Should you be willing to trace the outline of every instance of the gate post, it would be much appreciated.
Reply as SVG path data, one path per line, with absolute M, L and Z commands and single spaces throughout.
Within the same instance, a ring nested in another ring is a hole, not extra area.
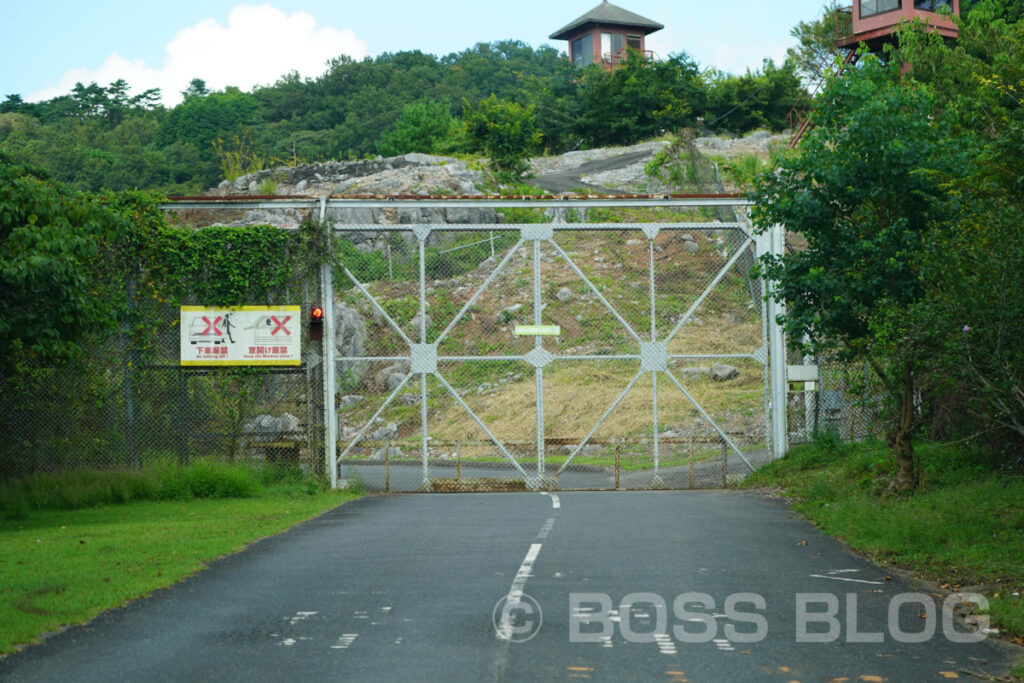
M 330 473 L 330 485 L 332 489 L 337 488 L 338 482 L 337 451 L 337 429 L 338 425 L 336 401 L 336 339 L 334 293 L 332 264 L 325 263 L 321 265 L 321 294 L 324 314 L 323 355 L 322 362 L 324 405 L 324 444 L 326 464 Z M 319 218 L 321 226 L 327 237 L 327 248 L 330 252 L 333 238 L 333 229 L 325 223 L 327 195 L 323 195 L 320 200 Z
M 777 317 L 785 312 L 784 304 L 774 300 L 774 283 L 765 280 L 765 289 L 767 296 L 767 316 L 769 344 L 771 406 L 771 458 L 776 459 L 783 457 L 788 450 L 787 390 L 786 371 L 786 347 L 783 329 L 777 322 Z M 785 254 L 784 226 L 775 224 L 762 236 L 767 238 L 768 253 L 775 257 L 781 257 Z

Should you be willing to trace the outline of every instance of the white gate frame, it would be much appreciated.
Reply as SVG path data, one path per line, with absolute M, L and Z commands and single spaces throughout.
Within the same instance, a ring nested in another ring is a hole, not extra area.
M 558 217 L 567 209 L 610 208 L 726 208 L 743 211 L 752 203 L 729 195 L 697 195 L 654 198 L 541 198 L 423 199 L 310 197 L 273 199 L 207 197 L 178 199 L 162 205 L 163 210 L 285 209 L 306 210 L 317 216 L 328 235 L 354 230 L 363 231 L 406 230 L 417 234 L 420 248 L 420 316 L 425 312 L 423 247 L 431 230 L 494 230 L 496 226 L 436 225 L 413 224 L 406 226 L 365 225 L 336 227 L 326 224 L 327 209 L 384 209 L 519 208 L 554 209 Z M 762 315 L 763 337 L 767 343 L 768 368 L 768 389 L 765 400 L 769 454 L 772 459 L 781 458 L 787 450 L 786 383 L 785 338 L 776 318 L 785 310 L 772 297 L 772 283 L 762 280 Z M 324 456 L 332 488 L 338 487 L 338 418 L 336 400 L 336 350 L 333 271 L 325 264 L 320 273 L 324 312 L 324 356 L 322 363 L 324 390 Z M 410 345 L 413 369 L 395 393 L 399 393 L 416 373 L 421 377 L 421 419 L 427 425 L 426 376 L 434 373 L 461 404 L 461 399 L 436 371 L 436 345 L 426 345 L 424 325 L 420 325 L 421 337 L 416 344 L 400 333 Z M 752 234 L 748 223 L 738 215 L 738 223 L 703 224 L 699 227 L 742 228 L 750 240 L 742 249 L 753 243 L 756 257 L 784 254 L 784 227 L 778 224 L 759 234 Z M 642 372 L 650 370 L 654 378 L 654 412 L 657 421 L 657 376 L 664 354 L 663 344 L 652 342 L 642 344 L 641 362 Z M 500 229 L 523 229 L 521 241 L 533 241 L 535 269 L 539 267 L 538 253 L 542 239 L 550 239 L 549 233 L 555 228 L 579 229 L 588 224 L 549 226 L 504 226 Z M 538 394 L 538 471 L 536 479 L 528 476 L 510 455 L 510 460 L 533 487 L 538 488 L 543 484 L 543 434 L 542 405 Z M 640 226 L 625 224 L 604 226 L 604 229 L 642 229 L 652 240 L 660 225 L 678 227 L 679 224 L 651 223 Z M 537 390 L 542 392 L 542 366 L 537 366 Z M 670 375 L 677 387 L 703 412 L 679 383 Z M 655 476 L 657 480 L 657 431 L 655 427 Z M 681 320 L 690 317 L 699 304 L 699 299 Z M 428 484 L 427 462 L 424 454 L 424 483 Z M 719 279 L 734 264 L 735 258 L 719 273 Z M 539 324 L 540 309 L 535 307 L 535 324 Z M 424 433 L 423 448 L 426 455 L 427 441 Z M 534 290 L 539 286 L 535 276 Z M 733 445 L 723 433 L 726 443 Z

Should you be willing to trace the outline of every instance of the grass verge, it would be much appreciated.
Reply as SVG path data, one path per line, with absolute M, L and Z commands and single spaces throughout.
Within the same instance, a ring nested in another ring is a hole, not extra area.
M 847 445 L 822 437 L 814 444 L 793 449 L 788 456 L 759 470 L 742 484 L 743 488 L 777 487 L 793 498 L 793 506 L 827 533 L 840 538 L 876 562 L 910 570 L 949 589 L 977 587 L 989 598 L 992 623 L 1018 644 L 1024 644 L 1024 475 L 995 470 L 984 454 L 956 446 L 916 443 L 923 481 L 913 495 L 899 496 L 886 492 L 894 472 L 894 460 L 882 443 Z M 1019 676 L 1024 674 L 1024 664 L 1014 672 Z
M 208 562 L 241 549 L 251 542 L 280 532 L 355 497 L 358 493 L 314 491 L 299 483 L 284 483 L 266 487 L 250 498 L 197 498 L 184 500 L 150 501 L 76 509 L 37 509 L 23 519 L 0 519 L 0 654 L 10 653 L 63 626 L 86 622 L 102 612 L 171 585 L 205 568 Z

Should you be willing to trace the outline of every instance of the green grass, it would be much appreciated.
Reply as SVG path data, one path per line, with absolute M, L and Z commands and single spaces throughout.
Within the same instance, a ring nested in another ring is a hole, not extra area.
M 0 519 L 24 519 L 34 510 L 60 509 L 67 510 L 99 505 L 144 501 L 201 498 L 239 498 L 259 496 L 265 486 L 287 484 L 298 485 L 312 492 L 322 486 L 316 478 L 304 475 L 297 468 L 273 467 L 258 467 L 247 464 L 232 464 L 210 459 L 200 458 L 183 468 L 171 459 L 160 460 L 142 469 L 97 470 L 83 469 L 34 474 L 18 479 L 0 483 Z
M 32 509 L 20 519 L 0 520 L 0 654 L 14 652 L 20 644 L 36 642 L 42 635 L 68 625 L 86 622 L 100 613 L 173 584 L 201 570 L 213 559 L 238 551 L 254 541 L 285 530 L 343 502 L 357 497 L 357 493 L 324 492 L 300 479 L 285 476 L 260 488 L 251 498 L 193 498 L 93 506 L 76 509 Z
M 846 446 L 833 439 L 821 438 L 817 444 L 794 449 L 787 457 L 763 468 L 743 482 L 746 488 L 777 486 L 794 498 L 794 507 L 815 522 L 825 532 L 843 539 L 856 550 L 879 562 L 905 568 L 947 587 L 986 586 L 993 623 L 1011 638 L 1024 638 L 1024 536 L 1024 475 L 994 470 L 984 454 L 959 447 L 924 443 L 916 445 L 922 472 L 921 487 L 911 495 L 899 496 L 886 491 L 894 472 L 894 461 L 886 448 L 877 442 Z

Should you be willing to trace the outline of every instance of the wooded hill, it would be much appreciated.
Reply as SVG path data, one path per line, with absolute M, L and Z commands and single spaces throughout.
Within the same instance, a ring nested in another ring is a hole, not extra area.
M 282 164 L 423 152 L 494 155 L 485 138 L 499 117 L 502 137 L 517 136 L 519 146 L 530 155 L 629 143 L 689 126 L 740 133 L 759 128 L 782 130 L 801 86 L 791 61 L 779 67 L 767 59 L 762 69 L 739 76 L 701 69 L 685 52 L 654 62 L 635 56 L 614 72 L 592 65 L 581 71 L 550 45 L 537 48 L 516 41 L 482 44 L 441 58 L 416 51 L 389 53 L 357 62 L 343 55 L 331 61 L 319 77 L 303 79 L 296 72 L 282 77 L 276 84 L 246 92 L 233 87 L 211 92 L 199 78 L 192 81 L 181 104 L 169 109 L 159 104 L 158 90 L 129 96 L 130 85 L 122 80 L 103 86 L 78 84 L 70 94 L 37 103 L 24 102 L 20 95 L 9 95 L 0 106 L 0 149 L 18 160 L 49 171 L 55 179 L 81 190 L 153 189 L 169 193 L 194 193 L 237 175 Z

